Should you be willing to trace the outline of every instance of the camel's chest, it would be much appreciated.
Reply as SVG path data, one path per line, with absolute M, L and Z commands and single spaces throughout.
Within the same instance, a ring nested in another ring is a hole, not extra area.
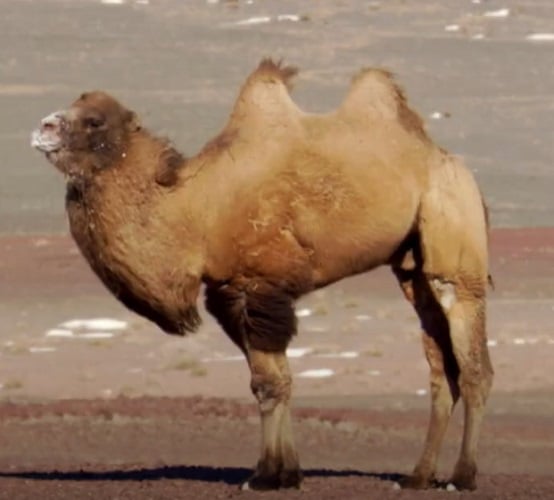
M 127 203 L 122 198 L 102 196 L 103 193 L 80 191 L 68 192 L 66 204 L 72 236 L 92 268 L 115 294 L 122 287 L 145 290 L 161 287 L 164 280 L 164 268 L 158 264 L 152 242 L 156 239 L 147 217 L 142 216 L 138 207 Z
M 83 255 L 93 270 L 110 291 L 127 307 L 154 322 L 167 333 L 181 333 L 193 329 L 199 320 L 193 304 L 195 293 L 188 297 L 189 280 L 184 279 L 176 264 L 175 253 L 160 227 L 138 218 L 136 208 L 106 206 L 102 201 L 89 196 L 68 196 L 67 209 L 72 235 Z

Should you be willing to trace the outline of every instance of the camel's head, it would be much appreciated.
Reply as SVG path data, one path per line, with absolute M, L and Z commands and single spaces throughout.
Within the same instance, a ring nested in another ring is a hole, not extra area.
M 135 113 L 125 108 L 111 96 L 100 90 L 83 94 L 66 110 L 55 112 L 42 119 L 40 127 L 32 132 L 31 145 L 45 154 L 49 161 L 65 174 L 71 176 L 83 175 L 109 166 L 123 154 L 130 134 L 140 128 Z

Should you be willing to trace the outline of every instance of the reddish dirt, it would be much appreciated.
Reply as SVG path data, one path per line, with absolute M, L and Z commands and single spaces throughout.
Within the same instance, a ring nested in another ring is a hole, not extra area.
M 452 493 L 439 489 L 420 492 L 394 490 L 395 483 L 407 470 L 424 428 L 425 416 L 420 412 L 387 412 L 340 410 L 300 409 L 295 412 L 296 429 L 302 438 L 300 448 L 304 458 L 306 479 L 301 491 L 259 493 L 239 491 L 239 484 L 248 477 L 250 463 L 254 460 L 257 421 L 255 408 L 226 400 L 194 398 L 145 398 L 135 399 L 120 398 L 108 401 L 78 400 L 29 405 L 4 404 L 0 408 L 0 428 L 3 438 L 0 466 L 0 498 L 42 498 L 46 499 L 103 498 L 133 499 L 142 498 L 300 498 L 306 499 L 379 498 L 470 498 L 482 499 L 553 498 L 554 476 L 519 472 L 529 469 L 529 460 L 553 460 L 553 453 L 541 457 L 540 443 L 554 435 L 553 419 L 527 419 L 523 422 L 510 417 L 496 417 L 488 425 L 484 440 L 485 454 L 495 456 L 495 473 L 484 473 L 479 478 L 479 490 L 473 493 Z M 452 432 L 447 438 L 445 454 L 451 459 L 455 447 Z M 518 440 L 517 447 L 509 443 Z
M 347 280 L 326 295 L 306 300 L 305 305 L 326 310 L 302 321 L 299 345 L 323 345 L 362 352 L 358 359 L 325 361 L 335 368 L 336 376 L 324 380 L 295 379 L 295 431 L 306 477 L 302 490 L 266 493 L 242 492 L 238 488 L 257 459 L 259 428 L 255 406 L 241 402 L 248 399 L 248 375 L 244 363 L 216 363 L 200 358 L 217 348 L 226 354 L 236 353 L 210 321 L 198 335 L 182 340 L 165 336 L 120 308 L 96 281 L 67 237 L 0 238 L 0 319 L 2 347 L 0 351 L 0 479 L 0 499 L 77 499 L 273 498 L 334 499 L 359 498 L 450 498 L 499 499 L 554 498 L 554 380 L 549 365 L 553 347 L 554 259 L 554 230 L 550 229 L 494 230 L 492 237 L 492 267 L 497 289 L 491 296 L 490 336 L 499 340 L 492 352 L 498 376 L 482 434 L 477 492 L 451 493 L 438 488 L 421 492 L 394 490 L 395 481 L 411 470 L 419 452 L 427 421 L 427 397 L 416 396 L 414 388 L 425 387 L 426 369 L 412 316 L 397 304 L 398 292 L 386 272 L 375 272 L 370 279 Z M 130 332 L 100 344 L 44 337 L 44 332 L 62 319 L 80 314 L 116 316 L 130 321 Z M 461 432 L 461 411 L 457 412 L 447 435 L 439 466 L 439 478 L 446 481 L 456 458 Z M 382 352 L 363 355 L 366 326 L 352 326 L 353 316 L 369 312 L 371 337 Z M 198 355 L 198 374 L 187 364 L 178 369 L 166 368 L 178 350 Z M 324 358 L 306 356 L 291 361 L 295 373 L 306 367 L 321 367 Z M 29 345 L 56 348 L 52 353 L 32 354 Z M 384 376 L 368 378 L 367 368 L 378 368 Z M 220 396 L 205 399 L 192 394 Z

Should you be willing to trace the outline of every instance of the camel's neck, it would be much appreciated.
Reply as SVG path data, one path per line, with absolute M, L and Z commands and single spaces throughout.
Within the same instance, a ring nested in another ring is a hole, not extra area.
M 146 131 L 141 130 L 131 135 L 118 150 L 117 154 L 111 154 L 109 162 L 99 162 L 98 155 L 91 153 L 84 157 L 74 159 L 74 166 L 68 174 L 67 189 L 67 202 L 86 202 L 94 199 L 94 203 L 99 203 L 105 196 L 109 196 L 111 204 L 115 201 L 131 205 L 137 203 L 142 205 L 148 199 L 159 193 L 161 188 L 171 187 L 178 182 L 178 173 L 184 165 L 185 161 L 183 157 L 164 140 L 151 135 Z
M 167 158 L 167 144 L 160 140 L 146 136 L 139 136 L 129 144 L 118 162 L 92 176 L 75 177 L 67 185 L 67 209 L 72 234 L 83 254 L 100 279 L 129 307 L 154 321 L 163 329 L 171 333 L 183 333 L 194 328 L 198 318 L 194 305 L 203 269 L 203 255 L 198 231 L 188 221 L 190 216 L 187 195 L 180 186 L 179 190 L 162 185 L 156 179 L 156 173 Z

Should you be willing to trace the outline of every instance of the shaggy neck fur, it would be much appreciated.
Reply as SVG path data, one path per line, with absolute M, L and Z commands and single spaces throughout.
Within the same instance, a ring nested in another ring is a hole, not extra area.
M 85 169 L 83 175 L 72 175 L 67 185 L 66 201 L 72 235 L 91 267 L 109 289 L 129 308 L 153 321 L 168 333 L 183 334 L 196 328 L 200 321 L 195 304 L 200 281 L 199 272 L 194 265 L 182 260 L 185 249 L 177 246 L 177 239 L 187 234 L 188 228 L 183 224 L 178 235 L 173 225 L 159 215 L 160 206 L 169 190 L 179 182 L 178 173 L 184 162 L 183 157 L 166 142 L 142 131 L 132 135 L 115 162 L 99 170 Z M 169 260 L 154 268 L 151 263 L 159 260 L 160 241 Z M 177 270 L 172 260 L 181 262 Z M 192 257 L 191 262 L 200 260 Z

